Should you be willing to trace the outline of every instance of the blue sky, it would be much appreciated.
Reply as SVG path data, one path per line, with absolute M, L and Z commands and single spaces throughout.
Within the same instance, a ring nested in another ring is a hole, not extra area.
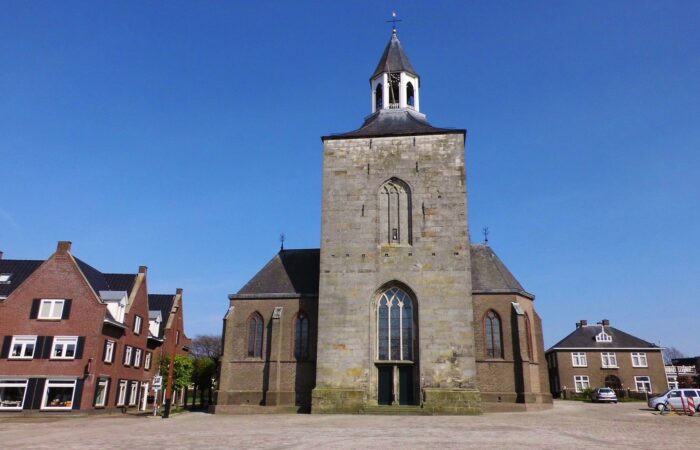
M 369 78 L 390 35 L 390 10 L 398 10 L 400 39 L 421 77 L 421 108 L 435 126 L 468 128 L 467 150 L 470 223 L 473 241 L 481 241 L 481 228 L 489 226 L 491 245 L 529 292 L 535 293 L 548 347 L 569 333 L 578 319 L 610 319 L 612 325 L 654 342 L 700 355 L 696 315 L 700 304 L 700 27 L 700 3 L 691 1 L 414 2 L 403 1 L 293 2 L 41 2 L 7 1 L 0 8 L 0 247 L 10 259 L 46 258 L 59 240 L 73 240 L 73 253 L 105 272 L 135 272 L 140 264 L 148 265 L 151 292 L 184 290 L 187 334 L 219 333 L 229 294 L 235 292 L 278 251 L 280 232 L 286 233 L 288 248 L 319 247 L 322 135 L 358 128 L 369 109 Z

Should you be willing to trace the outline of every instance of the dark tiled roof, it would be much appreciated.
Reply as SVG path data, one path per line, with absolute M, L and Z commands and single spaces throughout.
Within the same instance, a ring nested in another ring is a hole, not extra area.
M 527 292 L 488 245 L 482 244 L 471 244 L 471 251 L 472 289 L 473 293 L 517 293 L 534 299 L 534 296 Z
M 126 291 L 128 294 L 130 296 L 136 280 L 136 274 L 103 274 L 106 282 L 112 291 Z
M 641 339 L 626 333 L 613 327 L 605 326 L 605 332 L 612 337 L 612 342 L 597 342 L 596 337 L 600 332 L 602 327 L 599 325 L 589 325 L 578 328 L 570 334 L 549 349 L 548 351 L 558 348 L 588 348 L 595 349 L 618 348 L 638 348 L 661 349 L 654 344 Z
M 10 282 L 6 284 L 0 284 L 0 297 L 7 297 L 39 267 L 44 261 L 40 260 L 18 260 L 0 259 L 0 274 L 11 274 Z
M 384 72 L 399 72 L 404 71 L 416 76 L 418 76 L 402 47 L 394 29 L 390 40 L 386 47 L 374 72 L 371 77 L 372 80 L 378 75 Z
M 126 291 L 130 295 L 136 279 L 136 274 L 109 274 L 103 273 L 76 257 L 74 258 L 78 266 L 98 296 L 100 291 Z
M 148 294 L 148 301 L 149 311 L 157 310 L 161 312 L 162 321 L 161 323 L 158 338 L 163 337 L 166 324 L 173 306 L 175 295 L 171 294 Z
M 357 138 L 402 136 L 459 133 L 464 134 L 467 132 L 463 129 L 439 128 L 431 125 L 427 120 L 424 114 L 419 113 L 407 108 L 405 109 L 382 109 L 368 117 L 360 128 L 353 131 L 321 137 L 323 141 L 327 140 Z
M 234 297 L 261 296 L 273 294 L 282 295 L 295 295 L 318 296 L 319 283 L 320 249 L 301 249 L 299 250 L 282 250 L 265 265 L 247 284 L 242 287 Z

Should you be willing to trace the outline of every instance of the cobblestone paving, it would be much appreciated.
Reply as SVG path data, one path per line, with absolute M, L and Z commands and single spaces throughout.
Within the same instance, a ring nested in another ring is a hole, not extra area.
M 167 420 L 119 415 L 81 418 L 18 418 L 0 417 L 0 448 L 13 449 L 115 449 L 260 448 L 268 449 L 323 448 L 433 448 L 478 448 L 482 449 L 521 448 L 654 448 L 699 448 L 700 430 L 700 416 L 660 416 L 639 402 L 613 405 L 558 401 L 552 410 L 539 412 L 489 414 L 477 417 L 433 416 L 378 416 L 288 415 L 210 415 L 202 413 L 184 413 Z

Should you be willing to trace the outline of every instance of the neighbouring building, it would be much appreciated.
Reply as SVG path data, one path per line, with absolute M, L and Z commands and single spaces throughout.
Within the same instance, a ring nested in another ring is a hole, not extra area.
M 595 325 L 589 325 L 586 319 L 576 323 L 576 329 L 570 334 L 549 349 L 546 354 L 550 375 L 550 388 L 553 396 L 573 396 L 590 388 L 609 387 L 619 391 L 627 391 L 653 393 L 661 393 L 667 389 L 667 380 L 661 347 L 629 334 L 611 326 L 608 320 L 603 320 Z
M 666 371 L 668 387 L 672 389 L 695 387 L 700 387 L 700 379 L 699 375 L 700 371 L 700 356 L 695 357 L 685 358 L 679 358 L 671 360 L 671 364 L 666 366 Z
M 2 340 L 0 351 L 0 412 L 99 411 L 132 408 L 145 408 L 150 394 L 149 387 L 158 369 L 159 356 L 164 352 L 174 352 L 177 331 L 181 336 L 177 351 L 182 352 L 189 342 L 182 331 L 182 290 L 171 296 L 170 304 L 155 301 L 151 306 L 147 286 L 147 267 L 141 266 L 137 273 L 123 274 L 103 273 L 71 254 L 71 242 L 60 241 L 55 253 L 45 260 L 9 260 L 0 258 L 0 333 Z
M 408 412 L 436 414 L 473 414 L 488 410 L 524 410 L 551 406 L 540 319 L 534 308 L 534 296 L 525 290 L 489 246 L 469 243 L 465 153 L 466 130 L 433 127 L 420 110 L 420 77 L 405 55 L 395 30 L 370 80 L 371 113 L 359 129 L 346 133 L 322 137 L 324 154 L 321 249 L 282 250 L 236 294 L 232 294 L 224 322 L 224 345 L 215 412 L 233 411 L 241 405 L 269 405 L 310 409 L 312 413 L 347 413 L 401 410 Z

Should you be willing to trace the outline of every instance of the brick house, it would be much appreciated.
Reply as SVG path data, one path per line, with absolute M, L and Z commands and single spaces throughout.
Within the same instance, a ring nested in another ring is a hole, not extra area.
M 611 326 L 608 320 L 603 320 L 595 325 L 589 325 L 586 320 L 580 320 L 572 333 L 547 350 L 546 355 L 550 376 L 550 388 L 554 397 L 571 396 L 581 392 L 588 388 L 609 387 L 621 391 L 660 393 L 667 389 L 667 380 L 661 347 L 631 335 Z
M 0 325 L 2 344 L 0 351 L 0 411 L 92 411 L 107 411 L 117 408 L 145 408 L 151 381 L 158 369 L 158 360 L 167 333 L 153 335 L 147 287 L 147 268 L 143 265 L 136 274 L 104 274 L 71 254 L 71 242 L 60 241 L 55 253 L 45 260 L 0 260 Z

